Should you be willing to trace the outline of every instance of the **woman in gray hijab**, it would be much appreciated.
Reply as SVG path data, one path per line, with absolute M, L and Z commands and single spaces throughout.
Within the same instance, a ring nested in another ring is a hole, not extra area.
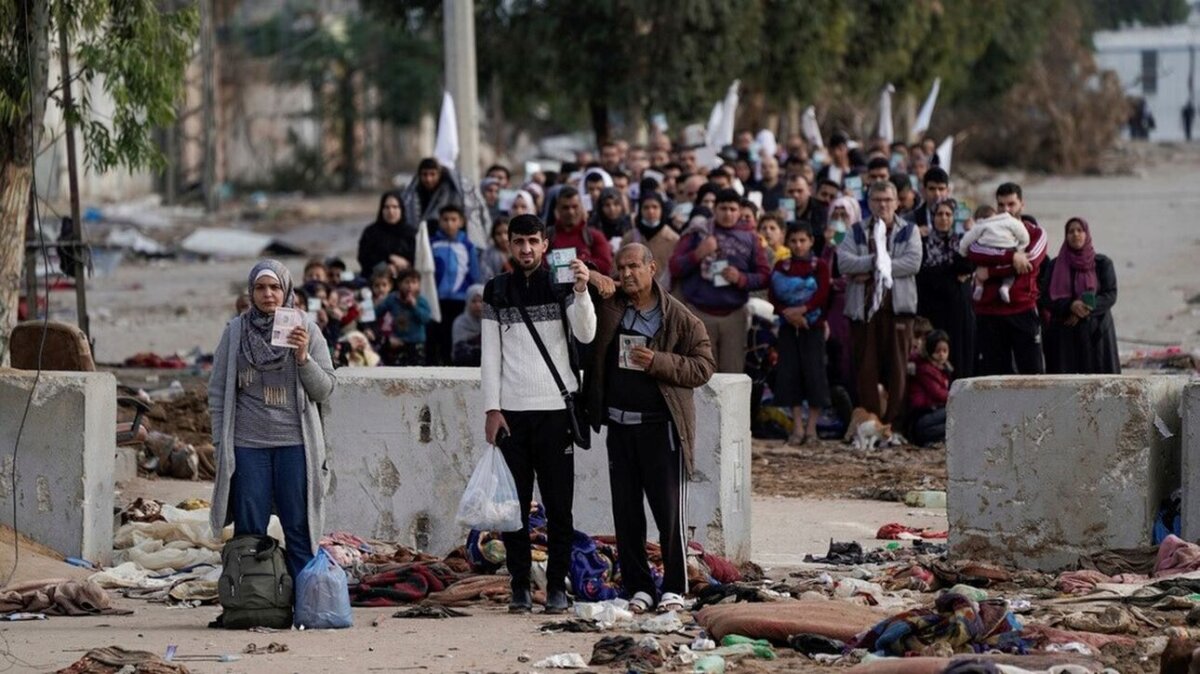
M 235 535 L 265 535 L 272 511 L 278 513 L 285 537 L 288 569 L 294 579 L 313 556 L 322 532 L 326 474 L 324 433 L 317 405 L 328 400 L 336 384 L 328 346 L 313 318 L 307 314 L 287 337 L 288 347 L 272 345 L 272 331 L 277 309 L 294 309 L 293 283 L 288 268 L 275 260 L 264 260 L 255 265 L 248 276 L 251 307 L 228 323 L 215 353 L 209 388 L 209 402 L 217 464 L 210 523 L 216 536 L 232 521 Z

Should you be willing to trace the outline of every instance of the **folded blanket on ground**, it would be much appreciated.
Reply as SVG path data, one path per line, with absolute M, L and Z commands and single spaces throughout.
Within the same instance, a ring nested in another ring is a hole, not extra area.
M 349 590 L 352 606 L 393 606 L 419 602 L 434 592 L 441 592 L 458 580 L 460 576 L 441 563 L 414 563 L 402 565 L 363 577 L 358 583 L 350 585 Z
M 802 600 L 765 603 L 739 603 L 708 606 L 699 612 L 697 620 L 713 639 L 719 640 L 728 634 L 736 634 L 756 639 L 763 638 L 778 644 L 786 644 L 789 636 L 802 633 L 813 634 L 847 641 L 869 628 L 880 620 L 882 614 L 864 606 L 838 601 Z
M 65 581 L 38 587 L 30 587 L 27 583 L 23 591 L 0 591 L 0 616 L 16 612 L 34 612 L 57 616 L 116 615 L 127 615 L 133 611 L 113 609 L 107 592 L 96 583 L 89 581 Z

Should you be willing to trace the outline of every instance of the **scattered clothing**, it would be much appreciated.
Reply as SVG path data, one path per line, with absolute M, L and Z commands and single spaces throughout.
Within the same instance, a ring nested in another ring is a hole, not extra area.
M 1000 600 L 988 600 L 976 602 L 960 594 L 948 592 L 937 597 L 933 607 L 908 611 L 884 620 L 848 643 L 849 648 L 863 648 L 879 656 L 900 656 L 923 653 L 926 648 L 936 643 L 946 643 L 956 652 L 966 649 L 978 652 L 993 651 L 1025 653 L 1029 646 L 1021 637 L 1021 624 L 1009 610 L 1007 602 Z
M 821 600 L 801 600 L 792 602 L 747 603 L 725 604 L 706 607 L 697 614 L 696 620 L 713 639 L 719 640 L 730 634 L 736 634 L 755 639 L 767 639 L 773 642 L 785 643 L 792 634 L 808 633 L 848 641 L 878 622 L 881 614 L 869 608 L 848 602 Z
M 882 540 L 910 540 L 915 538 L 930 539 L 944 539 L 948 538 L 948 532 L 910 527 L 897 523 L 889 523 L 880 527 L 876 534 L 876 538 Z
M 394 613 L 392 618 L 412 619 L 416 618 L 425 619 L 444 619 L 469 616 L 470 614 L 442 605 L 428 601 L 424 601 L 419 605 Z

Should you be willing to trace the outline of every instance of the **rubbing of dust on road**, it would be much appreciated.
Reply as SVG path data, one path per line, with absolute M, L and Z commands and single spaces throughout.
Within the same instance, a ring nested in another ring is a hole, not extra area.
M 781 441 L 755 440 L 752 447 L 752 482 L 755 495 L 812 498 L 864 498 L 899 501 L 907 491 L 917 489 L 946 489 L 946 450 L 904 447 L 859 451 L 836 440 L 825 440 L 800 447 L 788 447 Z

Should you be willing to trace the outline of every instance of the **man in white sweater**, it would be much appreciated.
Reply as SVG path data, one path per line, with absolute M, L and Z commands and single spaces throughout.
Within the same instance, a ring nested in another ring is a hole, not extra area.
M 500 447 L 515 480 L 519 498 L 525 507 L 522 530 L 503 534 L 513 596 L 509 612 L 529 612 L 532 608 L 530 585 L 531 554 L 528 527 L 528 511 L 536 475 L 547 517 L 548 549 L 546 613 L 563 613 L 567 608 L 566 581 L 569 569 L 573 524 L 572 514 L 574 478 L 572 430 L 565 399 L 522 314 L 522 308 L 541 339 L 559 377 L 570 394 L 579 391 L 580 383 L 572 339 L 585 344 L 592 342 L 596 331 L 596 311 L 587 290 L 589 270 L 578 258 L 571 263 L 574 284 L 555 284 L 553 274 L 542 265 L 548 246 L 544 222 L 529 213 L 512 219 L 509 224 L 510 251 L 515 271 L 494 277 L 485 287 L 481 342 L 482 346 L 481 377 L 486 420 L 485 431 L 488 442 Z

